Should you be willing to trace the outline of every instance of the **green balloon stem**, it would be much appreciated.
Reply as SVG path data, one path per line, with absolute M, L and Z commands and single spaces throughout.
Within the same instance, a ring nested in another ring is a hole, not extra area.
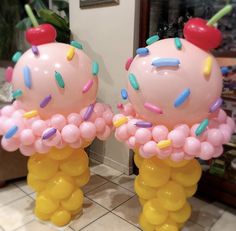
M 207 23 L 207 25 L 211 25 L 211 26 L 213 25 L 224 16 L 232 11 L 232 7 L 233 9 L 232 5 L 229 4 L 227 5 L 212 17 Z
M 39 25 L 39 24 L 34 14 L 33 13 L 32 9 L 31 9 L 30 5 L 26 4 L 25 7 L 26 12 L 30 19 L 34 27 L 40 26 Z

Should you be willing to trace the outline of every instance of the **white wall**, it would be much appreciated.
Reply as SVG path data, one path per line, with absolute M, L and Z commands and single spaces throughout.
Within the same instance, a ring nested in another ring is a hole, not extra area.
M 111 105 L 115 112 L 117 112 L 116 106 L 118 102 L 121 102 L 120 95 L 120 89 L 126 86 L 127 76 L 124 66 L 126 59 L 134 54 L 138 44 L 139 8 L 139 0 L 121 0 L 119 5 L 95 8 L 87 9 L 81 9 L 79 5 L 79 0 L 70 0 L 70 26 L 75 40 L 79 41 L 83 44 L 85 52 L 93 59 L 99 62 L 100 67 L 99 78 L 99 89 L 98 100 Z M 125 145 L 118 142 L 113 137 L 103 143 L 96 140 L 92 145 L 91 150 L 93 157 L 127 173 L 130 171 L 129 170 L 131 160 L 129 151 Z

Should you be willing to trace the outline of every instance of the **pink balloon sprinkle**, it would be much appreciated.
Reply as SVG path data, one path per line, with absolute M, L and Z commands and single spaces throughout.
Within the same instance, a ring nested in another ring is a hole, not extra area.
M 5 73 L 5 80 L 10 83 L 12 80 L 13 70 L 14 69 L 10 66 L 6 68 Z
M 118 103 L 117 106 L 118 109 L 123 109 L 124 107 L 125 106 L 121 103 Z
M 128 69 L 129 69 L 131 64 L 133 60 L 133 57 L 131 57 L 127 59 L 125 66 L 126 71 L 128 71 Z
M 163 114 L 162 108 L 161 110 L 159 107 L 158 107 L 150 103 L 146 102 L 145 101 L 144 106 L 145 108 L 155 113 L 159 114 Z
M 93 79 L 90 79 L 84 86 L 82 92 L 85 93 L 92 87 L 93 83 Z

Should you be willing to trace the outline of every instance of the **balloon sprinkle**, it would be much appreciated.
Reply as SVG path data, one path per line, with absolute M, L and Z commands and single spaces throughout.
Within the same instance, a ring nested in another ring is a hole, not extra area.
M 150 128 L 154 125 L 150 122 L 143 121 L 139 121 L 134 124 L 138 127 L 145 128 Z
M 114 127 L 118 128 L 119 127 L 124 124 L 128 122 L 128 118 L 127 117 L 123 117 L 113 122 Z
M 173 58 L 161 58 L 153 60 L 152 65 L 156 67 L 166 67 L 164 66 L 178 67 L 180 63 L 179 59 Z
M 154 35 L 150 37 L 146 40 L 146 44 L 149 45 L 153 44 L 153 43 L 158 41 L 159 40 L 159 36 L 158 35 Z
M 198 136 L 202 134 L 206 129 L 209 124 L 209 120 L 208 119 L 204 119 L 201 123 L 197 128 L 195 132 L 196 136 Z
M 125 70 L 128 71 L 133 60 L 133 57 L 131 57 L 127 59 L 125 66 Z
M 65 85 L 62 75 L 58 72 L 55 71 L 55 79 L 57 83 L 60 88 L 64 88 L 65 86 Z
M 18 89 L 16 90 L 12 93 L 12 97 L 15 99 L 18 98 L 23 95 L 23 94 L 22 90 Z
M 93 85 L 94 82 L 93 79 L 90 79 L 84 86 L 82 90 L 82 93 L 84 93 L 88 92 Z
M 81 45 L 79 42 L 75 41 L 71 41 L 70 44 L 74 47 L 81 50 L 83 49 L 82 43 Z
M 221 106 L 223 102 L 222 98 L 218 98 L 210 107 L 209 112 L 212 112 L 210 113 L 217 111 Z
M 6 68 L 5 73 L 5 80 L 10 83 L 12 81 L 13 73 L 13 67 L 10 66 Z
M 40 103 L 40 107 L 43 108 L 47 106 L 50 101 L 51 101 L 52 97 L 53 96 L 49 95 L 45 97 Z
M 162 108 L 161 110 L 159 107 L 158 107 L 150 103 L 146 102 L 144 103 L 144 107 L 148 110 L 153 112 L 157 114 L 163 114 Z
M 121 89 L 121 95 L 122 99 L 126 100 L 128 98 L 128 94 L 126 89 Z
M 191 93 L 189 88 L 187 88 L 183 90 L 181 94 L 177 97 L 174 103 L 174 106 L 177 107 L 181 106 L 188 98 L 190 96 L 190 92 Z
M 31 49 L 34 54 L 34 55 L 38 56 L 39 55 L 39 51 L 37 46 L 33 45 L 32 45 Z
M 52 136 L 56 134 L 57 130 L 56 128 L 52 128 L 50 129 L 46 132 L 43 134 L 42 138 L 43 140 L 51 138 Z
M 209 76 L 211 74 L 212 68 L 212 58 L 213 57 L 209 56 L 205 59 L 204 63 L 204 67 L 203 72 L 205 76 Z
M 164 149 L 169 147 L 170 145 L 171 147 L 172 141 L 170 140 L 161 140 L 161 141 L 157 143 L 157 147 L 160 149 Z
M 67 60 L 70 61 L 73 59 L 75 52 L 75 47 L 71 46 L 70 47 L 67 53 Z
M 99 64 L 97 62 L 93 61 L 92 66 L 92 74 L 96 76 L 98 74 L 99 70 Z
M 118 103 L 117 106 L 118 109 L 123 109 L 124 107 L 125 106 L 121 103 Z
M 93 112 L 94 108 L 94 104 L 92 104 L 88 106 L 86 111 L 83 117 L 84 121 L 87 121 L 91 116 Z
M 138 90 L 139 90 L 139 85 L 136 78 L 134 74 L 130 73 L 129 76 L 129 81 L 131 85 L 133 88 L 133 89 Z
M 177 37 L 175 37 L 174 42 L 175 40 L 175 45 L 178 50 L 181 50 L 182 46 L 181 40 Z
M 38 115 L 38 111 L 37 110 L 34 110 L 24 113 L 23 117 L 29 119 L 34 117 Z
M 143 48 L 139 48 L 136 50 L 136 54 L 140 56 L 145 56 L 149 54 L 149 49 L 145 47 L 141 47 Z
M 23 54 L 19 51 L 18 51 L 12 56 L 12 60 L 14 63 L 18 63 L 17 62 L 20 58 L 22 55 Z
M 25 86 L 29 89 L 31 89 L 32 85 L 31 79 L 31 75 L 30 70 L 28 66 L 24 66 L 23 71 L 24 78 L 24 82 Z
M 4 136 L 6 138 L 4 139 L 9 139 L 13 137 L 16 133 L 18 130 L 18 126 L 14 126 L 12 127 L 6 132 Z

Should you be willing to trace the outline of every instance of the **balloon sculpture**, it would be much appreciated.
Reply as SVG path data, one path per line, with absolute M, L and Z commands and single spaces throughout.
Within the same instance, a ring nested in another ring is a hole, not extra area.
M 14 90 L 13 94 L 14 103 L 1 109 L 0 120 L 0 134 L 3 135 L 2 146 L 8 151 L 14 151 L 19 148 L 22 154 L 30 157 L 28 163 L 28 183 L 37 193 L 36 199 L 35 214 L 38 218 L 44 221 L 50 220 L 57 226 L 64 226 L 81 211 L 83 202 L 83 193 L 80 188 L 89 181 L 90 175 L 88 164 L 88 157 L 84 149 L 96 137 L 104 141 L 110 134 L 112 129 L 112 122 L 113 114 L 109 106 L 99 103 L 95 103 L 98 84 L 98 64 L 92 61 L 82 50 L 82 45 L 72 40 L 71 45 L 55 42 L 56 32 L 52 25 L 44 24 L 39 26 L 32 28 L 26 32 L 27 41 L 33 46 L 23 54 L 17 52 L 13 57 L 13 61 L 17 63 L 14 68 L 10 67 L 6 69 L 6 80 L 12 83 Z M 27 13 L 34 19 L 31 9 L 26 5 Z
M 122 99 L 129 99 L 130 103 L 117 105 L 121 113 L 114 116 L 113 123 L 116 128 L 115 135 L 118 140 L 126 143 L 135 152 L 134 159 L 140 174 L 136 177 L 134 186 L 142 207 L 142 212 L 139 220 L 141 228 L 145 231 L 176 231 L 180 229 L 191 215 L 191 207 L 187 199 L 195 194 L 197 188 L 197 184 L 201 176 L 202 171 L 199 163 L 195 158 L 206 160 L 220 156 L 223 151 L 222 145 L 229 141 L 235 127 L 234 121 L 226 115 L 224 111 L 220 109 L 222 102 L 221 96 L 222 84 L 222 73 L 216 60 L 208 51 L 218 46 L 221 39 L 221 33 L 210 23 L 200 19 L 192 18 L 186 24 L 184 30 L 186 39 L 172 38 L 158 41 L 158 36 L 154 35 L 146 41 L 148 46 L 138 49 L 135 59 L 129 58 L 125 66 L 128 71 L 128 81 L 127 90 L 122 88 L 121 93 Z M 210 21 L 213 23 L 225 14 L 231 10 L 232 6 L 227 6 Z

